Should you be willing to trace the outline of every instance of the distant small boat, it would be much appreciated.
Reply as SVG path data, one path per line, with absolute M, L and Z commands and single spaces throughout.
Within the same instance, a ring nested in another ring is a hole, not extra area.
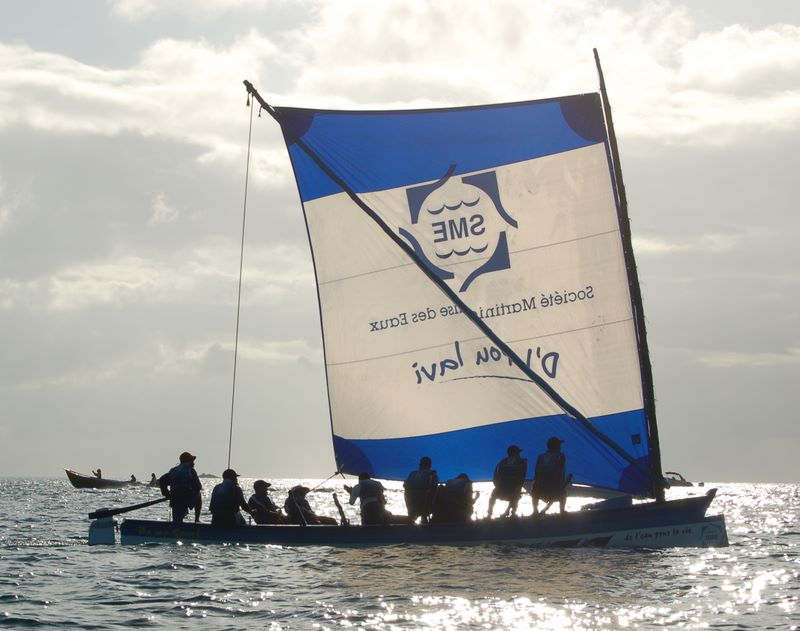
M 72 485 L 76 488 L 118 488 L 138 484 L 137 482 L 128 480 L 118 480 L 103 478 L 98 478 L 93 475 L 85 475 L 68 469 L 64 469 Z
M 197 477 L 201 478 L 206 479 L 218 478 L 220 476 L 208 473 L 202 473 Z
M 665 473 L 664 480 L 668 488 L 669 487 L 689 487 L 694 486 L 692 482 L 685 479 L 680 473 L 672 471 L 666 471 Z

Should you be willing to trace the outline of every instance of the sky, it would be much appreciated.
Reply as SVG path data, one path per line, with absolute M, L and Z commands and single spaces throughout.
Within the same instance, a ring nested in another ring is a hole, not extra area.
M 198 471 L 220 473 L 229 458 L 241 475 L 256 477 L 326 477 L 335 472 L 313 269 L 299 200 L 279 126 L 266 115 L 254 120 L 248 187 L 235 403 L 231 420 L 238 281 L 249 123 L 243 80 L 248 79 L 273 105 L 346 109 L 418 108 L 516 101 L 598 91 L 592 48 L 599 50 L 614 116 L 648 327 L 664 467 L 697 481 L 798 482 L 800 351 L 800 190 L 796 152 L 800 142 L 800 4 L 796 0 L 659 2 L 471 0 L 357 2 L 306 0 L 86 0 L 81 2 L 0 0 L 0 476 L 53 476 L 100 467 L 111 478 L 164 473 L 185 449 L 196 454 Z

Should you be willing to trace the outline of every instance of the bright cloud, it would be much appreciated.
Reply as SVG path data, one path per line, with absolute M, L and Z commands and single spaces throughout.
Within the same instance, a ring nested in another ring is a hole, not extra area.
M 243 37 L 227 49 L 218 49 L 204 42 L 160 40 L 144 51 L 138 64 L 128 70 L 111 70 L 92 67 L 58 55 L 37 52 L 24 45 L 0 45 L 0 128 L 23 124 L 45 131 L 110 135 L 132 130 L 146 136 L 157 135 L 181 140 L 208 148 L 210 155 L 241 160 L 246 134 L 245 90 L 238 77 L 257 76 L 265 59 L 280 62 L 275 46 L 263 36 L 251 34 Z
M 723 233 L 710 233 L 693 236 L 679 242 L 673 241 L 663 238 L 641 237 L 633 237 L 633 245 L 637 254 L 665 254 L 675 252 L 703 252 L 715 254 L 723 254 L 731 251 L 743 242 L 764 231 L 758 230 L 744 230 L 740 232 Z
M 86 309 L 99 304 L 113 304 L 117 305 L 158 303 L 162 304 L 185 303 L 194 295 L 196 300 L 218 303 L 221 295 L 230 295 L 229 290 L 238 274 L 239 254 L 229 247 L 214 245 L 196 248 L 190 252 L 179 252 L 162 259 L 146 259 L 136 256 L 124 256 L 107 261 L 83 263 L 64 269 L 46 281 L 49 308 L 53 310 L 67 310 Z M 311 286 L 313 279 L 305 252 L 298 252 L 287 246 L 264 249 L 248 257 L 248 271 L 252 267 L 255 271 L 247 274 L 247 282 L 255 288 L 245 299 L 249 304 L 287 295 L 299 285 Z
M 713 368 L 730 368 L 743 367 L 758 368 L 800 365 L 800 348 L 792 348 L 782 352 L 724 352 L 704 353 L 697 356 L 695 361 Z
M 181 375 L 194 374 L 221 366 L 227 371 L 230 367 L 230 360 L 233 356 L 234 350 L 233 342 L 222 344 L 215 342 L 198 343 L 185 347 L 176 347 L 163 343 L 159 345 L 157 353 L 158 359 L 154 367 L 154 372 L 164 375 Z M 322 357 L 321 349 L 311 347 L 306 340 L 252 340 L 242 339 L 239 344 L 238 357 L 240 361 L 249 361 L 271 365 L 285 363 L 308 362 L 321 365 Z
M 153 198 L 151 218 L 147 221 L 149 226 L 176 222 L 179 216 L 179 211 L 168 204 L 165 194 L 159 193 Z
M 165 14 L 180 14 L 198 19 L 207 20 L 213 19 L 225 13 L 238 9 L 252 10 L 263 7 L 271 3 L 276 4 L 278 0 L 173 0 L 166 2 L 155 0 L 110 0 L 112 12 L 124 19 L 135 22 Z
M 64 133 L 116 134 L 123 130 L 181 139 L 206 148 L 205 160 L 240 160 L 243 149 L 243 93 L 240 79 L 251 78 L 277 104 L 334 107 L 412 107 L 528 99 L 596 89 L 597 81 L 591 50 L 594 45 L 600 50 L 620 132 L 675 141 L 727 143 L 743 127 L 754 129 L 796 129 L 800 124 L 800 27 L 782 24 L 754 31 L 735 25 L 716 32 L 698 32 L 684 8 L 664 2 L 647 4 L 630 13 L 594 0 L 570 0 L 558 3 L 534 3 L 523 0 L 500 0 L 492 3 L 449 0 L 434 3 L 387 0 L 380 2 L 309 2 L 310 21 L 274 41 L 255 30 L 222 47 L 202 40 L 162 39 L 151 44 L 132 68 L 113 70 L 90 66 L 62 56 L 35 51 L 21 44 L 0 46 L 0 127 L 18 123 Z M 158 3 L 153 0 L 120 0 L 112 3 L 113 11 L 128 19 L 148 17 L 159 11 L 190 14 L 193 19 L 208 19 L 220 13 L 267 6 L 268 0 L 241 0 Z M 262 160 L 255 173 L 268 183 L 274 173 L 271 156 Z M 274 149 L 281 141 L 274 130 L 266 143 Z

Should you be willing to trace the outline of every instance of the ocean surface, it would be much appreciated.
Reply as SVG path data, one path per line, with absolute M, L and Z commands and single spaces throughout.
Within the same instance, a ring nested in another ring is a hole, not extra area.
M 539 549 L 523 545 L 441 546 L 398 546 L 359 549 L 157 544 L 134 546 L 87 546 L 88 513 L 102 507 L 123 507 L 159 497 L 158 490 L 146 487 L 102 491 L 73 489 L 65 479 L 0 479 L 0 628 L 106 629 L 115 628 L 196 629 L 657 629 L 668 627 L 695 629 L 798 629 L 800 622 L 800 484 L 721 484 L 710 513 L 725 513 L 731 547 L 715 549 L 623 550 L 597 549 Z M 273 480 L 272 497 L 282 503 L 286 490 L 299 481 L 318 489 L 308 497 L 319 513 L 337 515 L 329 493 L 343 490 L 340 480 Z M 127 515 L 146 518 L 167 519 L 167 508 L 162 503 Z M 389 493 L 392 512 L 402 513 L 402 492 L 395 486 Z M 669 498 L 704 492 L 711 484 L 704 488 L 670 489 Z M 483 487 L 477 513 L 485 514 L 489 487 Z M 217 480 L 203 480 L 206 500 Z M 528 496 L 520 502 L 523 514 L 532 512 Z M 253 479 L 239 480 L 249 497 Z M 568 510 L 587 500 L 570 499 Z

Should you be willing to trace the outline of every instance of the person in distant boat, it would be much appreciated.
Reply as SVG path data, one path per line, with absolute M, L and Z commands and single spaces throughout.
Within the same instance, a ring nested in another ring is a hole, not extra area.
M 284 508 L 289 522 L 301 525 L 337 525 L 337 521 L 333 518 L 317 515 L 313 511 L 306 497 L 310 490 L 309 488 L 301 485 L 297 485 L 290 490 L 287 498 L 284 504 Z
M 509 502 L 508 507 L 502 516 L 516 515 L 517 506 L 520 498 L 527 471 L 527 459 L 521 458 L 521 449 L 516 445 L 510 445 L 507 450 L 507 457 L 502 459 L 496 466 L 493 477 L 494 488 L 490 496 L 487 517 L 491 518 L 496 500 L 500 499 Z
M 418 469 L 409 474 L 403 485 L 405 502 L 407 509 L 409 522 L 413 523 L 417 517 L 421 517 L 421 523 L 426 524 L 429 520 L 432 512 L 434 496 L 439 483 L 438 475 L 436 471 L 432 469 L 432 462 L 430 457 L 424 455 L 420 460 Z
M 268 489 L 272 484 L 263 480 L 258 480 L 253 484 L 254 494 L 248 499 L 248 506 L 250 507 L 253 518 L 257 524 L 278 524 L 287 523 L 287 519 L 268 494 Z
M 151 473 L 151 478 L 149 484 L 152 487 L 158 486 L 158 480 L 155 474 L 156 473 Z
M 134 474 L 131 474 L 130 478 L 130 482 L 132 483 L 136 483 L 137 481 L 137 480 Z
M 188 452 L 183 452 L 179 457 L 179 463 L 159 478 L 159 484 L 162 494 L 170 500 L 173 522 L 180 523 L 187 516 L 189 508 L 194 508 L 195 514 L 195 522 L 199 522 L 202 503 L 201 493 L 203 489 L 193 464 L 197 457 Z
M 433 506 L 433 513 L 431 521 L 435 523 L 461 523 L 470 521 L 472 515 L 475 498 L 471 481 L 466 473 L 461 473 L 454 478 L 448 480 L 444 485 L 440 485 L 436 493 Z
M 247 526 L 240 509 L 253 516 L 253 511 L 246 502 L 241 488 L 238 483 L 238 475 L 234 469 L 226 469 L 222 474 L 222 482 L 213 488 L 209 505 L 209 509 L 212 514 L 211 526 L 223 528 L 231 528 Z
M 98 479 L 101 479 L 102 477 L 102 472 L 100 468 L 96 469 L 98 470 L 92 470 L 93 475 Z
M 534 515 L 539 515 L 538 504 L 540 500 L 547 502 L 547 507 L 553 502 L 558 501 L 561 513 L 564 513 L 567 491 L 566 464 L 566 457 L 561 451 L 561 445 L 564 441 L 552 435 L 547 442 L 547 451 L 538 456 L 535 468 L 532 495 Z
M 353 487 L 344 484 L 344 489 L 350 494 L 349 503 L 354 506 L 356 500 L 360 500 L 360 509 L 362 525 L 386 524 L 390 519 L 385 508 L 386 501 L 384 486 L 377 480 L 372 480 L 368 472 L 361 472 L 358 477 L 359 482 Z

